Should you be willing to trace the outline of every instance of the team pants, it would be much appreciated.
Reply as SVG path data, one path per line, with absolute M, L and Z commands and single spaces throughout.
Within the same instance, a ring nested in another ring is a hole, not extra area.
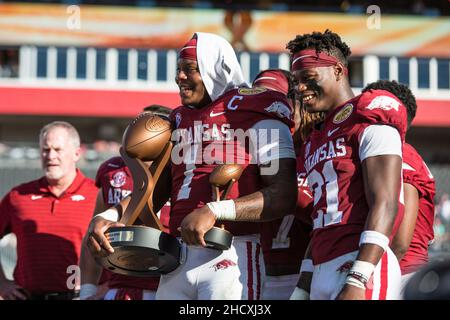
M 293 292 L 297 284 L 299 278 L 299 274 L 291 274 L 293 275 L 270 276 L 266 276 L 262 299 L 265 300 L 288 300 Z
M 113 288 L 108 290 L 103 300 L 155 300 L 156 291 L 147 290 L 135 288 Z
M 235 236 L 230 249 L 224 251 L 188 245 L 185 262 L 172 272 L 161 276 L 160 283 L 156 295 L 157 300 L 237 300 L 259 300 L 265 276 L 264 262 L 259 242 L 259 235 Z
M 336 258 L 327 262 L 320 264 L 314 266 L 314 271 L 311 286 L 311 291 L 310 296 L 311 300 L 334 300 L 340 292 L 344 286 L 347 274 L 356 258 L 359 251 L 355 251 Z M 373 275 L 369 281 L 366 291 L 366 300 L 400 300 L 401 274 L 400 267 L 397 259 L 389 247 L 375 268 Z

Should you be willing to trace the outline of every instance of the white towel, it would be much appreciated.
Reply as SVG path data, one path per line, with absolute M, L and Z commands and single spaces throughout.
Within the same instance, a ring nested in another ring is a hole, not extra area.
M 237 87 L 249 87 L 245 80 L 240 66 L 235 53 L 230 43 L 220 36 L 210 33 L 196 32 L 197 40 L 197 60 L 200 73 L 207 91 L 212 101 L 214 101 L 226 92 Z

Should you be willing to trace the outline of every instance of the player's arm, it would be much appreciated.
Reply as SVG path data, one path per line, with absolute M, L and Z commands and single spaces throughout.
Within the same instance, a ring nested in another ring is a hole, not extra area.
M 0 297 L 6 300 L 26 300 L 27 298 L 24 293 L 23 289 L 19 286 L 13 280 L 9 280 L 5 275 L 1 259 L 0 260 Z M 10 215 L 8 213 L 12 211 L 11 204 L 10 193 L 8 193 L 2 200 L 0 204 L 0 239 L 7 234 L 11 232 L 10 219 Z
M 80 299 L 83 300 L 96 294 L 97 292 L 97 287 L 102 271 L 102 267 L 98 264 L 96 262 L 93 256 L 91 255 L 87 246 L 87 233 L 83 239 L 79 264 L 80 268 L 81 278 Z M 103 199 L 102 190 L 100 189 L 97 194 L 96 203 L 94 210 L 94 216 L 108 209 Z
M 314 268 L 312 262 L 312 256 L 310 247 L 311 243 L 310 242 L 305 253 L 305 256 L 302 262 L 300 270 L 299 279 L 293 293 L 291 295 L 290 300 L 310 300 L 310 291 Z
M 402 144 L 398 131 L 391 127 L 375 125 L 362 136 L 360 155 L 365 194 L 369 209 L 364 231 L 361 235 L 359 252 L 349 273 L 345 284 L 337 299 L 365 299 L 365 287 L 375 268 L 388 246 L 389 240 L 397 213 L 401 180 L 402 160 L 401 156 Z
M 400 261 L 408 250 L 410 244 L 412 239 L 415 227 L 419 209 L 419 193 L 417 189 L 412 185 L 408 183 L 404 183 L 405 213 L 399 228 L 391 244 L 391 247 L 398 260 Z
M 288 127 L 280 121 L 274 120 L 264 120 L 253 127 L 259 132 L 271 132 L 273 128 L 277 133 L 277 138 L 272 140 L 270 135 L 265 140 L 273 149 L 268 148 L 266 144 L 257 149 L 257 156 L 259 160 L 259 167 L 261 175 L 262 187 L 259 191 L 236 199 L 209 203 L 204 207 L 196 209 L 183 219 L 180 229 L 183 240 L 188 244 L 195 245 L 206 245 L 203 238 L 205 233 L 212 228 L 217 220 L 226 221 L 268 221 L 281 218 L 288 213 L 295 211 L 297 196 L 296 162 L 291 135 Z M 252 145 L 259 145 L 254 141 Z

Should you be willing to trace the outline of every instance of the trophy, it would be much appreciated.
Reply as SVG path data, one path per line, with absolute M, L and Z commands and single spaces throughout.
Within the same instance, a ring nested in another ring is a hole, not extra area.
M 226 200 L 227 196 L 233 185 L 240 177 L 243 171 L 243 167 L 237 164 L 223 164 L 215 168 L 208 178 L 212 188 L 212 197 L 213 201 Z M 204 237 L 207 247 L 219 250 L 226 250 L 230 248 L 233 237 L 231 233 L 225 230 L 223 224 L 221 228 L 214 227 L 205 233 Z M 225 188 L 221 196 L 220 194 L 220 188 Z
M 182 251 L 179 241 L 171 235 L 164 232 L 160 221 L 156 214 L 162 207 L 165 201 L 160 201 L 161 195 L 167 195 L 171 184 L 170 169 L 169 163 L 172 148 L 170 123 L 159 117 L 147 112 L 139 115 L 127 128 L 124 133 L 120 153 L 131 172 L 133 179 L 133 190 L 125 210 L 121 206 L 117 207 L 122 214 L 119 222 L 123 223 L 126 227 L 111 227 L 106 231 L 105 235 L 114 249 L 113 253 L 99 261 L 106 269 L 119 274 L 135 276 L 154 276 L 171 272 L 180 265 Z M 139 219 L 145 226 L 133 225 Z M 151 161 L 150 167 L 143 161 Z M 126 205 L 126 201 L 122 203 Z

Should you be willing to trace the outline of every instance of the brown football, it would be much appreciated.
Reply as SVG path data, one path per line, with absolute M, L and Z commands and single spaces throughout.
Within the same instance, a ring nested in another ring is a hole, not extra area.
M 155 160 L 159 156 L 163 150 L 165 145 L 170 141 L 171 135 L 171 129 L 170 122 L 149 112 L 142 113 L 132 121 L 126 129 L 123 135 L 122 144 L 125 150 L 130 157 L 139 159 L 145 161 Z
M 224 186 L 232 179 L 238 180 L 243 172 L 243 166 L 236 164 L 224 164 L 217 167 L 210 173 L 209 180 L 210 184 L 217 186 Z

